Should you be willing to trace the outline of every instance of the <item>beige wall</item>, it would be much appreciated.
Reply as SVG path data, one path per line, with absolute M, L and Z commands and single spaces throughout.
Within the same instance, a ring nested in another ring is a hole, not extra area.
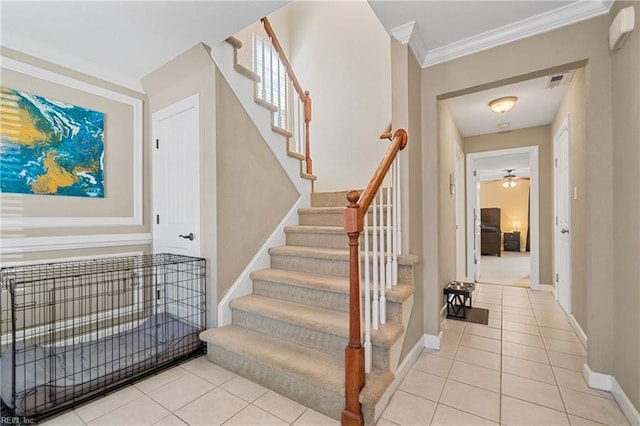
M 497 47 L 424 69 L 422 73 L 422 93 L 423 135 L 422 145 L 423 196 L 426 203 L 437 212 L 439 207 L 439 189 L 444 185 L 437 179 L 430 179 L 431 171 L 439 169 L 440 151 L 448 148 L 438 144 L 438 98 L 445 98 L 454 93 L 464 93 L 478 87 L 493 87 L 546 74 L 549 70 L 575 66 L 586 61 L 586 89 L 587 97 L 586 124 L 586 167 L 590 171 L 585 188 L 586 206 L 588 213 L 585 243 L 587 250 L 585 259 L 588 318 L 586 330 L 589 340 L 588 363 L 595 372 L 610 373 L 613 367 L 613 288 L 610 280 L 613 275 L 613 210 L 612 171 L 611 68 L 608 46 L 609 16 L 603 16 Z M 425 297 L 433 302 L 429 309 L 436 311 L 446 279 L 441 279 L 437 259 L 430 258 L 429 254 L 438 249 L 438 241 L 433 239 L 433 231 L 442 225 L 430 211 L 423 211 L 423 236 L 425 257 L 422 266 L 425 284 Z M 436 334 L 438 329 L 437 315 L 425 313 L 427 333 Z M 443 262 L 453 265 L 452 255 L 444 251 L 441 256 L 449 256 L 450 260 Z M 541 161 L 546 154 L 540 153 Z M 446 173 L 438 173 L 442 178 Z M 541 279 L 550 279 L 542 275 Z
M 534 146 L 538 147 L 539 175 L 539 188 L 540 264 L 540 284 L 553 284 L 552 276 L 553 260 L 551 251 L 553 239 L 553 209 L 552 200 L 553 196 L 552 187 L 552 169 L 551 164 L 552 150 L 550 126 L 540 126 L 531 128 L 499 133 L 464 138 L 464 153 L 472 153 L 490 151 L 511 148 Z
M 107 89 L 119 95 L 124 95 L 137 101 L 145 102 L 145 95 L 4 47 L 0 50 L 2 55 L 47 72 L 53 72 L 65 78 L 74 79 L 68 85 L 53 82 L 47 79 L 28 75 L 5 68 L 1 69 L 0 85 L 25 91 L 69 103 L 79 105 L 105 113 L 105 198 L 11 194 L 5 193 L 0 194 L 1 213 L 3 218 L 14 217 L 71 217 L 75 218 L 110 217 L 132 217 L 134 213 L 134 188 L 132 183 L 134 174 L 134 107 L 129 103 L 112 99 L 93 93 L 91 88 L 74 88 L 75 82 L 95 86 L 98 90 Z M 144 186 L 142 193 L 143 224 L 130 226 L 104 226 L 97 223 L 91 226 L 74 226 L 18 229 L 4 227 L 0 230 L 2 238 L 11 239 L 27 237 L 55 237 L 68 236 L 126 234 L 145 234 L 150 232 L 150 225 L 146 215 L 149 211 L 148 180 L 149 167 L 146 158 L 142 158 L 137 167 L 142 169 Z M 74 250 L 48 250 L 46 245 L 41 252 L 9 253 L 0 256 L 2 264 L 51 260 L 74 256 Z M 131 247 L 113 247 L 100 250 L 102 252 L 129 252 Z M 148 130 L 148 114 L 143 110 L 142 128 L 144 136 Z M 145 152 L 148 145 L 143 138 Z M 149 247 L 145 246 L 142 251 L 147 251 Z M 90 246 L 91 241 L 86 241 L 86 245 Z
M 515 188 L 505 189 L 502 185 L 502 181 L 486 182 L 482 182 L 481 187 L 481 208 L 501 208 L 501 230 L 503 234 L 506 233 L 514 232 L 513 221 L 517 220 L 522 223 L 518 230 L 520 233 L 520 250 L 525 252 L 527 231 L 529 226 L 528 221 L 529 191 L 531 183 L 527 180 L 519 180 L 518 184 Z
M 636 29 L 621 49 L 612 53 L 613 101 L 613 132 L 614 230 L 613 228 L 615 271 L 613 278 L 615 285 L 613 293 L 616 305 L 613 314 L 614 333 L 613 346 L 614 355 L 613 374 L 637 410 L 640 411 L 640 289 L 639 281 L 640 267 L 638 256 L 640 252 L 640 231 L 636 224 L 640 215 L 640 113 L 640 32 L 637 23 L 640 12 L 640 3 L 633 1 L 619 2 L 615 1 L 611 13 L 613 18 L 623 7 L 634 6 L 636 21 Z
M 450 111 L 446 100 L 438 102 L 439 133 L 438 137 L 441 149 L 439 153 L 439 184 L 438 188 L 439 200 L 439 224 L 438 228 L 439 250 L 439 274 L 438 281 L 446 283 L 456 278 L 456 258 L 456 244 L 455 223 L 456 219 L 455 202 L 455 196 L 450 193 L 450 175 L 454 173 L 456 168 L 454 157 L 455 143 L 462 148 L 463 140 Z M 445 303 L 443 292 L 439 292 L 439 308 L 443 307 Z
M 312 121 L 310 127 L 311 153 L 313 161 L 314 173 L 318 178 L 314 186 L 317 191 L 364 188 L 370 179 L 388 146 L 388 142 L 377 139 L 391 119 L 391 92 L 390 41 L 388 35 L 365 0 L 352 1 L 292 2 L 277 12 L 273 24 L 276 32 L 290 48 L 289 57 L 303 89 L 309 90 L 312 101 Z M 279 14 L 287 15 L 288 28 L 282 25 Z
M 554 158 L 553 145 L 553 139 L 568 116 L 569 118 L 569 137 L 571 188 L 576 188 L 578 198 L 571 201 L 571 228 L 572 272 L 571 278 L 572 286 L 572 314 L 582 329 L 586 330 L 587 325 L 586 286 L 586 270 L 584 266 L 586 259 L 587 229 L 587 216 L 585 190 L 587 183 L 587 164 L 586 157 L 587 153 L 586 140 L 586 93 L 585 68 L 580 68 L 576 72 L 551 126 L 551 162 Z M 554 266 L 553 274 L 555 274 L 555 250 L 552 250 Z M 552 198 L 552 205 L 556 202 Z
M 424 258 L 423 243 L 421 237 L 423 202 L 422 194 L 421 145 L 421 136 L 422 132 L 420 87 L 421 83 L 421 68 L 414 56 L 408 51 L 408 47 L 393 40 L 391 44 L 393 97 L 393 120 L 397 128 L 406 128 L 408 135 L 408 145 L 400 154 L 401 162 L 402 180 L 409 192 L 403 199 L 403 251 L 418 256 L 419 262 Z M 418 342 L 422 342 L 425 328 L 424 314 L 431 308 L 425 297 L 421 266 L 418 262 L 414 270 L 415 293 L 413 307 L 407 328 L 405 340 L 400 357 L 401 362 Z
M 243 108 L 222 75 L 218 71 L 216 75 L 217 169 L 218 188 L 217 192 L 218 204 L 217 218 L 219 251 L 218 252 L 218 299 L 222 298 L 297 200 L 300 195 Z

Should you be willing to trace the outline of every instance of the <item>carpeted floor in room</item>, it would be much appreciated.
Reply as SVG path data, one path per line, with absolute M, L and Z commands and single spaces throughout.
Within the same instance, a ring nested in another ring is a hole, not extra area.
M 501 257 L 485 255 L 481 257 L 480 270 L 480 278 L 477 282 L 521 287 L 530 287 L 530 252 L 517 252 L 503 251 Z

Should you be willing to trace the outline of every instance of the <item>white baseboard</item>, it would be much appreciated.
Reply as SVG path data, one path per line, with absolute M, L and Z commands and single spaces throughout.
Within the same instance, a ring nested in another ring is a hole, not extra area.
M 441 330 L 438 335 L 425 334 L 424 337 L 424 347 L 426 348 L 438 350 L 440 349 L 443 335 L 443 331 Z
M 620 386 L 615 377 L 611 377 L 611 391 L 615 399 L 623 412 L 632 426 L 640 426 L 640 413 L 629 399 L 625 393 Z
M 553 285 L 547 284 L 540 284 L 538 289 L 539 291 L 550 292 L 555 296 L 555 288 Z
M 640 414 L 637 409 L 628 397 L 617 381 L 614 376 L 595 372 L 591 370 L 586 362 L 583 366 L 583 375 L 589 387 L 610 392 L 611 392 L 614 398 L 632 426 L 640 426 Z
M 583 376 L 588 386 L 595 389 L 602 390 L 610 392 L 612 385 L 612 376 L 607 374 L 599 373 L 592 371 L 586 362 L 583 366 Z
M 377 422 L 380 416 L 388 404 L 391 398 L 398 388 L 410 370 L 421 354 L 425 346 L 424 347 L 425 338 L 420 338 L 401 363 L 395 373 L 395 378 L 386 390 L 376 405 L 375 410 L 375 421 Z
M 268 251 L 270 247 L 284 245 L 286 237 L 284 231 L 285 226 L 296 225 L 298 220 L 297 212 L 300 207 L 308 207 L 310 203 L 310 197 L 307 193 L 306 197 L 302 195 L 292 207 L 262 246 L 218 304 L 217 316 L 218 320 L 218 328 L 232 323 L 231 310 L 228 304 L 234 299 L 246 295 L 251 294 L 253 290 L 253 283 L 250 277 L 251 272 L 261 269 L 268 268 L 270 264 L 270 256 Z
M 576 333 L 579 339 L 585 348 L 587 348 L 587 336 L 586 334 L 577 321 L 573 315 L 569 315 L 569 321 L 571 325 Z

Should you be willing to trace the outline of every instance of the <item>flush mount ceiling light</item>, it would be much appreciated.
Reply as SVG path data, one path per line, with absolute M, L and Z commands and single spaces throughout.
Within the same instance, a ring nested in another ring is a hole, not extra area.
M 491 101 L 488 105 L 494 112 L 499 113 L 505 113 L 511 110 L 515 105 L 518 98 L 514 96 L 504 97 L 495 99 Z

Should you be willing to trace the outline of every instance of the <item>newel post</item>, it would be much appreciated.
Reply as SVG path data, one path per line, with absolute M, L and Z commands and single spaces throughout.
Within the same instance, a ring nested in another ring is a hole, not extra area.
M 343 425 L 364 425 L 364 420 L 361 405 L 359 401 L 359 395 L 365 384 L 364 359 L 364 349 L 361 343 L 360 310 L 359 236 L 363 228 L 363 221 L 358 202 L 359 196 L 358 191 L 350 191 L 347 196 L 349 204 L 344 213 L 344 228 L 349 238 L 350 265 L 349 312 L 349 343 L 345 350 L 345 408 L 342 413 L 341 421 Z

